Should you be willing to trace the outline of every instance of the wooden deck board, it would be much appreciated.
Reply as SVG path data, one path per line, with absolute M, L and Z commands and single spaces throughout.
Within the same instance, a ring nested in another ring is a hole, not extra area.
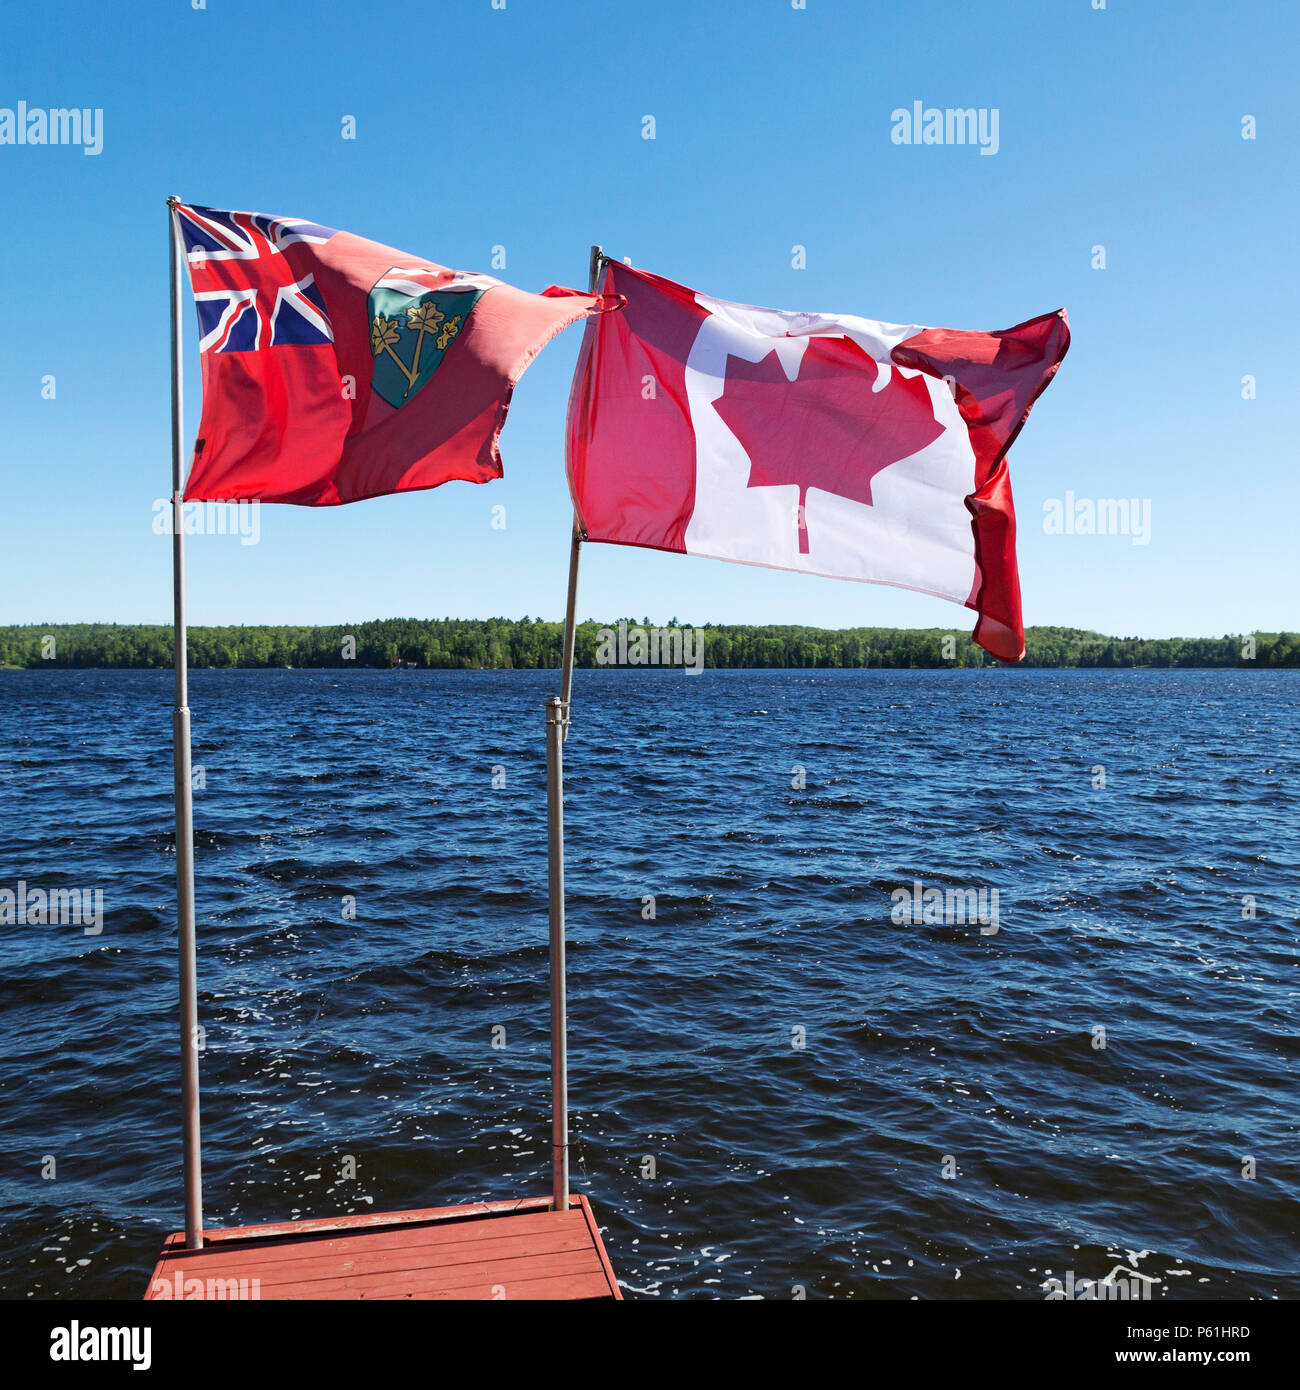
M 238 1280 L 243 1298 L 316 1300 L 377 1299 L 622 1299 L 588 1201 L 576 1194 L 568 1212 L 552 1212 L 546 1199 L 359 1216 L 207 1231 L 203 1250 L 184 1250 L 182 1234 L 168 1236 L 144 1297 L 230 1298 Z
M 203 1252 L 205 1272 L 214 1275 L 218 1273 L 271 1274 L 271 1267 L 294 1264 L 321 1265 L 344 1258 L 396 1264 L 411 1258 L 436 1263 L 463 1262 L 471 1257 L 473 1245 L 536 1240 L 543 1244 L 564 1237 L 591 1244 L 581 1212 L 573 1209 L 563 1213 L 550 1213 L 501 1219 L 405 1226 L 390 1232 L 372 1229 L 349 1236 L 291 1238 L 205 1247 Z M 181 1249 L 165 1251 L 159 1260 L 164 1267 L 184 1263 L 191 1253 Z
M 501 1297 L 527 1298 L 527 1283 L 542 1279 L 598 1277 L 604 1282 L 603 1272 L 593 1269 L 592 1253 L 589 1249 L 536 1256 L 518 1255 L 512 1258 L 429 1270 L 379 1271 L 368 1274 L 295 1284 L 277 1285 L 277 1297 L 301 1299 L 328 1298 L 393 1298 L 449 1296 L 466 1287 L 481 1286 L 501 1289 Z
M 565 1223 L 524 1236 L 507 1236 L 496 1239 L 461 1242 L 436 1241 L 425 1244 L 410 1244 L 391 1249 L 353 1251 L 346 1241 L 330 1242 L 336 1248 L 317 1256 L 299 1246 L 292 1251 L 295 1258 L 277 1259 L 274 1250 L 260 1249 L 247 1261 L 227 1251 L 220 1261 L 204 1259 L 203 1275 L 224 1278 L 258 1277 L 263 1285 L 302 1284 L 320 1280 L 388 1273 L 405 1270 L 428 1270 L 488 1264 L 523 1257 L 591 1251 L 591 1240 L 583 1222 Z M 166 1256 L 159 1264 L 164 1271 L 186 1266 L 186 1253 Z

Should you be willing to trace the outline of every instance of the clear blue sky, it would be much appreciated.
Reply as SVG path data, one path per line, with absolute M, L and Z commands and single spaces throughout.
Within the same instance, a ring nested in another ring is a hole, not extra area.
M 0 621 L 170 620 L 169 544 L 151 531 L 151 502 L 169 489 L 166 197 L 317 219 L 461 269 L 488 269 L 492 246 L 506 246 L 505 278 L 525 288 L 584 283 L 589 243 L 719 297 L 960 328 L 1001 328 L 1064 304 L 1072 316 L 1072 351 L 1012 452 L 1026 620 L 1153 636 L 1300 627 L 1297 521 L 1297 173 L 1297 6 L 1214 0 L 982 0 L 978 3 L 752 0 L 528 0 L 366 4 L 75 0 L 6 9 L 0 105 L 102 107 L 104 150 L 0 146 L 0 476 L 3 486 Z M 562 616 L 570 520 L 562 467 L 562 420 L 580 329 L 556 339 L 521 381 L 503 438 L 506 479 L 324 509 L 263 507 L 261 544 L 198 537 L 190 544 L 192 622 L 349 622 L 376 616 Z M 583 616 L 971 627 L 971 614 L 941 601 L 891 590 L 601 545 L 584 558 Z M 1000 151 L 892 145 L 890 112 L 913 103 L 999 109 Z M 1075 495 L 1151 499 L 1152 541 L 1043 534 L 1043 502 Z M 197 422 L 198 378 L 192 306 L 186 301 L 188 430 Z M 1242 375 L 1257 377 L 1257 400 L 1241 400 Z M 807 246 L 807 269 L 791 268 L 793 244 Z M 507 529 L 490 529 L 496 503 L 507 506 Z M 1257 118 L 1258 139 L 1240 138 L 1245 114 Z M 1091 269 L 1093 245 L 1106 246 L 1107 269 Z M 656 116 L 657 139 L 640 138 L 644 115 Z M 356 117 L 357 140 L 341 139 L 343 116 Z

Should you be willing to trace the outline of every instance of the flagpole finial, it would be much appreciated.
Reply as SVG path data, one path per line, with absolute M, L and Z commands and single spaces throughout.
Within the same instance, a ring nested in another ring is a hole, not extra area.
M 178 195 L 169 195 L 166 200 L 167 205 L 174 208 L 181 201 Z

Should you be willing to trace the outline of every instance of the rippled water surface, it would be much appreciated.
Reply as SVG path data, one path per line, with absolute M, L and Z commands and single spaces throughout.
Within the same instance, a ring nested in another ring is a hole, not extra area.
M 1040 1298 L 1047 1277 L 1100 1278 L 1122 1264 L 1164 1297 L 1298 1297 L 1296 935 L 1300 898 L 1300 679 L 1288 672 L 578 672 L 567 786 L 574 1187 L 590 1194 L 627 1297 L 965 1297 Z M 546 1193 L 548 1120 L 544 709 L 556 672 L 194 672 L 199 955 L 206 1211 L 215 1226 Z M 139 1297 L 162 1238 L 181 1218 L 168 672 L 0 672 L 0 885 L 103 888 L 104 929 L 5 925 L 0 983 L 1 1293 Z M 998 889 L 999 929 L 891 921 L 892 890 L 922 884 Z

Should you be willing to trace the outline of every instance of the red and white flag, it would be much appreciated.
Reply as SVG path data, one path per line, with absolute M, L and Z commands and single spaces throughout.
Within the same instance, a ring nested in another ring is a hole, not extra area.
M 578 520 L 587 538 L 901 587 L 953 600 L 978 612 L 974 640 L 1002 660 L 1018 661 L 1024 652 L 1013 503 L 1005 453 L 1051 378 L 1070 344 L 1064 309 L 1001 332 L 970 332 L 888 324 L 851 315 L 789 312 L 724 302 L 627 265 L 609 262 L 603 290 L 624 297 L 623 309 L 589 320 L 569 404 L 567 463 Z

